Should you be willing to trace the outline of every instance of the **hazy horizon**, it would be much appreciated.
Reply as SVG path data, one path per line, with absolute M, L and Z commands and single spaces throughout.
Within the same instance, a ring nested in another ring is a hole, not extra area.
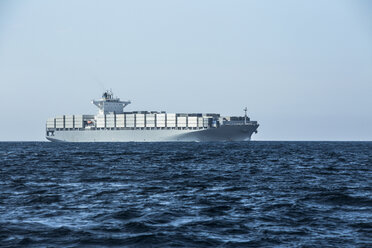
M 0 2 L 0 84 L 2 93 L 0 99 L 0 141 L 45 141 L 45 119 L 62 114 L 96 114 L 96 107 L 89 101 L 100 97 L 105 89 L 112 89 L 115 95 L 123 99 L 132 101 L 127 110 L 153 110 L 172 112 L 214 112 L 223 115 L 244 115 L 243 107 L 247 107 L 250 118 L 259 122 L 258 134 L 251 136 L 254 141 L 372 141 L 372 2 L 366 0 L 296 1 L 139 1 L 14 1 L 6 0 Z

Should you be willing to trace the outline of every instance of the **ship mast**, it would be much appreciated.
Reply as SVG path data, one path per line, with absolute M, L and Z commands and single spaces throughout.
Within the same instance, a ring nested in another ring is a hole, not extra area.
M 246 106 L 244 109 L 245 114 L 244 119 L 244 123 L 246 126 L 247 122 L 247 110 L 248 110 Z

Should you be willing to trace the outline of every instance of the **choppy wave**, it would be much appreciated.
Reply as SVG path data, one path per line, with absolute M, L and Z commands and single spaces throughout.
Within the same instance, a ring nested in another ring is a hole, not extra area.
M 249 142 L 227 143 L 112 143 L 90 144 L 39 143 L 0 143 L 0 247 L 80 247 L 84 246 L 143 247 L 293 247 L 372 247 L 372 142 Z

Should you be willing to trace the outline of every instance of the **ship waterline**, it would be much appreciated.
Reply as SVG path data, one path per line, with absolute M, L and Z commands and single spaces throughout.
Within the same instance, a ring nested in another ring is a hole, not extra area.
M 129 101 L 123 102 L 118 98 L 114 98 L 112 92 L 108 91 L 103 94 L 102 99 L 91 102 L 99 108 L 99 113 L 96 115 L 64 115 L 48 119 L 46 127 L 46 139 L 55 142 L 155 142 L 192 141 L 197 142 L 220 141 L 250 141 L 252 134 L 256 132 L 259 125 L 256 121 L 251 121 L 247 115 L 241 117 L 227 116 L 222 117 L 218 114 L 210 114 L 192 113 L 188 114 L 180 113 L 169 113 L 153 111 L 142 111 L 124 112 L 123 108 L 130 103 Z

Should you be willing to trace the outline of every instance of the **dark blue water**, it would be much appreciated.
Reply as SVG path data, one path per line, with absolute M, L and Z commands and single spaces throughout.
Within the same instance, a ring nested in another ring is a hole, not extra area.
M 94 144 L 40 143 L 0 143 L 0 247 L 95 247 L 99 246 L 134 247 L 372 247 L 372 142 L 266 142 L 234 143 L 118 143 Z

